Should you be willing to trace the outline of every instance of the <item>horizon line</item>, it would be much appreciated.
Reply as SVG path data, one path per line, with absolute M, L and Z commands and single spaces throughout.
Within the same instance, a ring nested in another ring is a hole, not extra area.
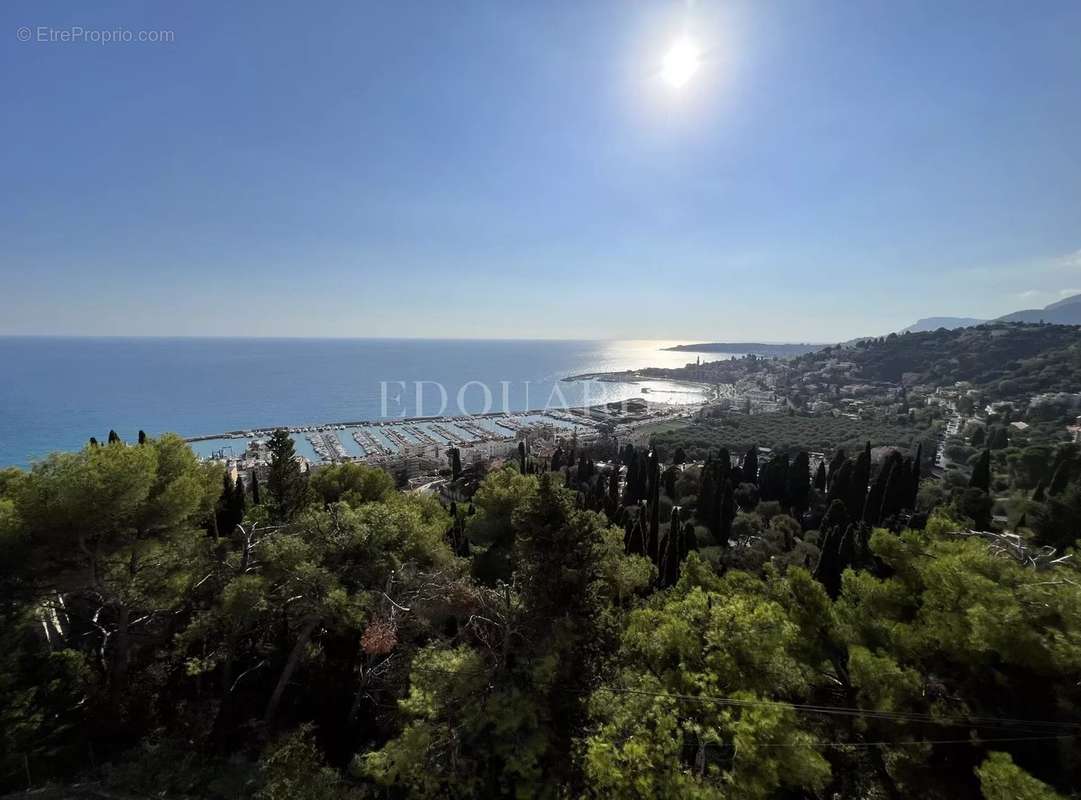
M 620 337 L 603 338 L 599 337 L 566 338 L 558 337 L 467 337 L 383 336 L 316 336 L 204 334 L 83 334 L 15 333 L 0 333 L 0 339 L 100 339 L 123 340 L 139 339 L 144 340 L 251 340 L 284 341 L 499 341 L 546 342 L 652 342 L 675 343 L 684 346 L 728 343 L 737 344 L 828 346 L 838 342 L 821 342 L 778 340 L 737 340 L 668 338 Z

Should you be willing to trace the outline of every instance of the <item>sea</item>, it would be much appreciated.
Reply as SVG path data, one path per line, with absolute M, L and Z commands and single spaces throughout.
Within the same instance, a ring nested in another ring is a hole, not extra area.
M 151 436 L 171 431 L 186 437 L 207 437 L 233 431 L 430 416 L 568 407 L 640 397 L 659 402 L 694 403 L 704 396 L 691 385 L 661 381 L 623 383 L 600 380 L 562 381 L 567 376 L 644 368 L 681 366 L 697 358 L 694 352 L 665 350 L 679 341 L 631 340 L 610 341 L 362 339 L 0 337 L 0 466 L 27 466 L 53 452 L 80 449 L 92 435 L 103 442 L 111 429 L 130 442 L 142 429 Z M 196 451 L 208 456 L 211 442 L 194 442 Z M 702 361 L 729 358 L 727 354 L 707 353 Z

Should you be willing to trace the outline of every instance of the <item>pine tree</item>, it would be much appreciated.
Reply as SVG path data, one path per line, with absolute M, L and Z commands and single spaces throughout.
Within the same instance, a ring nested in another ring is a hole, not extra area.
M 307 503 L 307 482 L 296 459 L 294 442 L 287 430 L 278 429 L 273 432 L 268 443 L 271 458 L 267 480 L 267 487 L 271 500 L 275 517 L 282 521 L 287 521 Z

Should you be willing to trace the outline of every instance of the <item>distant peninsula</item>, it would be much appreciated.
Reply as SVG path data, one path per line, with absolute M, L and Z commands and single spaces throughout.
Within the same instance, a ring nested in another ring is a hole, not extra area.
M 820 350 L 830 345 L 825 344 L 795 343 L 768 344 L 764 343 L 730 343 L 715 342 L 678 345 L 662 349 L 669 351 L 679 351 L 708 353 L 751 354 L 772 357 L 785 357 L 796 356 Z

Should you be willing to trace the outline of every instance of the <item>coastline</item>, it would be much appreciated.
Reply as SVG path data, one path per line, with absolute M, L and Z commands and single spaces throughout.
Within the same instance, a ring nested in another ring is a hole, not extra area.
M 596 381 L 612 383 L 638 384 L 648 382 L 659 382 L 692 388 L 697 391 L 687 393 L 700 393 L 704 395 L 707 402 L 717 398 L 717 384 L 701 381 L 682 378 L 664 377 L 644 374 L 644 370 L 625 370 L 612 372 L 589 372 L 565 377 L 560 380 L 565 382 L 586 381 Z M 656 369 L 651 366 L 643 369 Z

